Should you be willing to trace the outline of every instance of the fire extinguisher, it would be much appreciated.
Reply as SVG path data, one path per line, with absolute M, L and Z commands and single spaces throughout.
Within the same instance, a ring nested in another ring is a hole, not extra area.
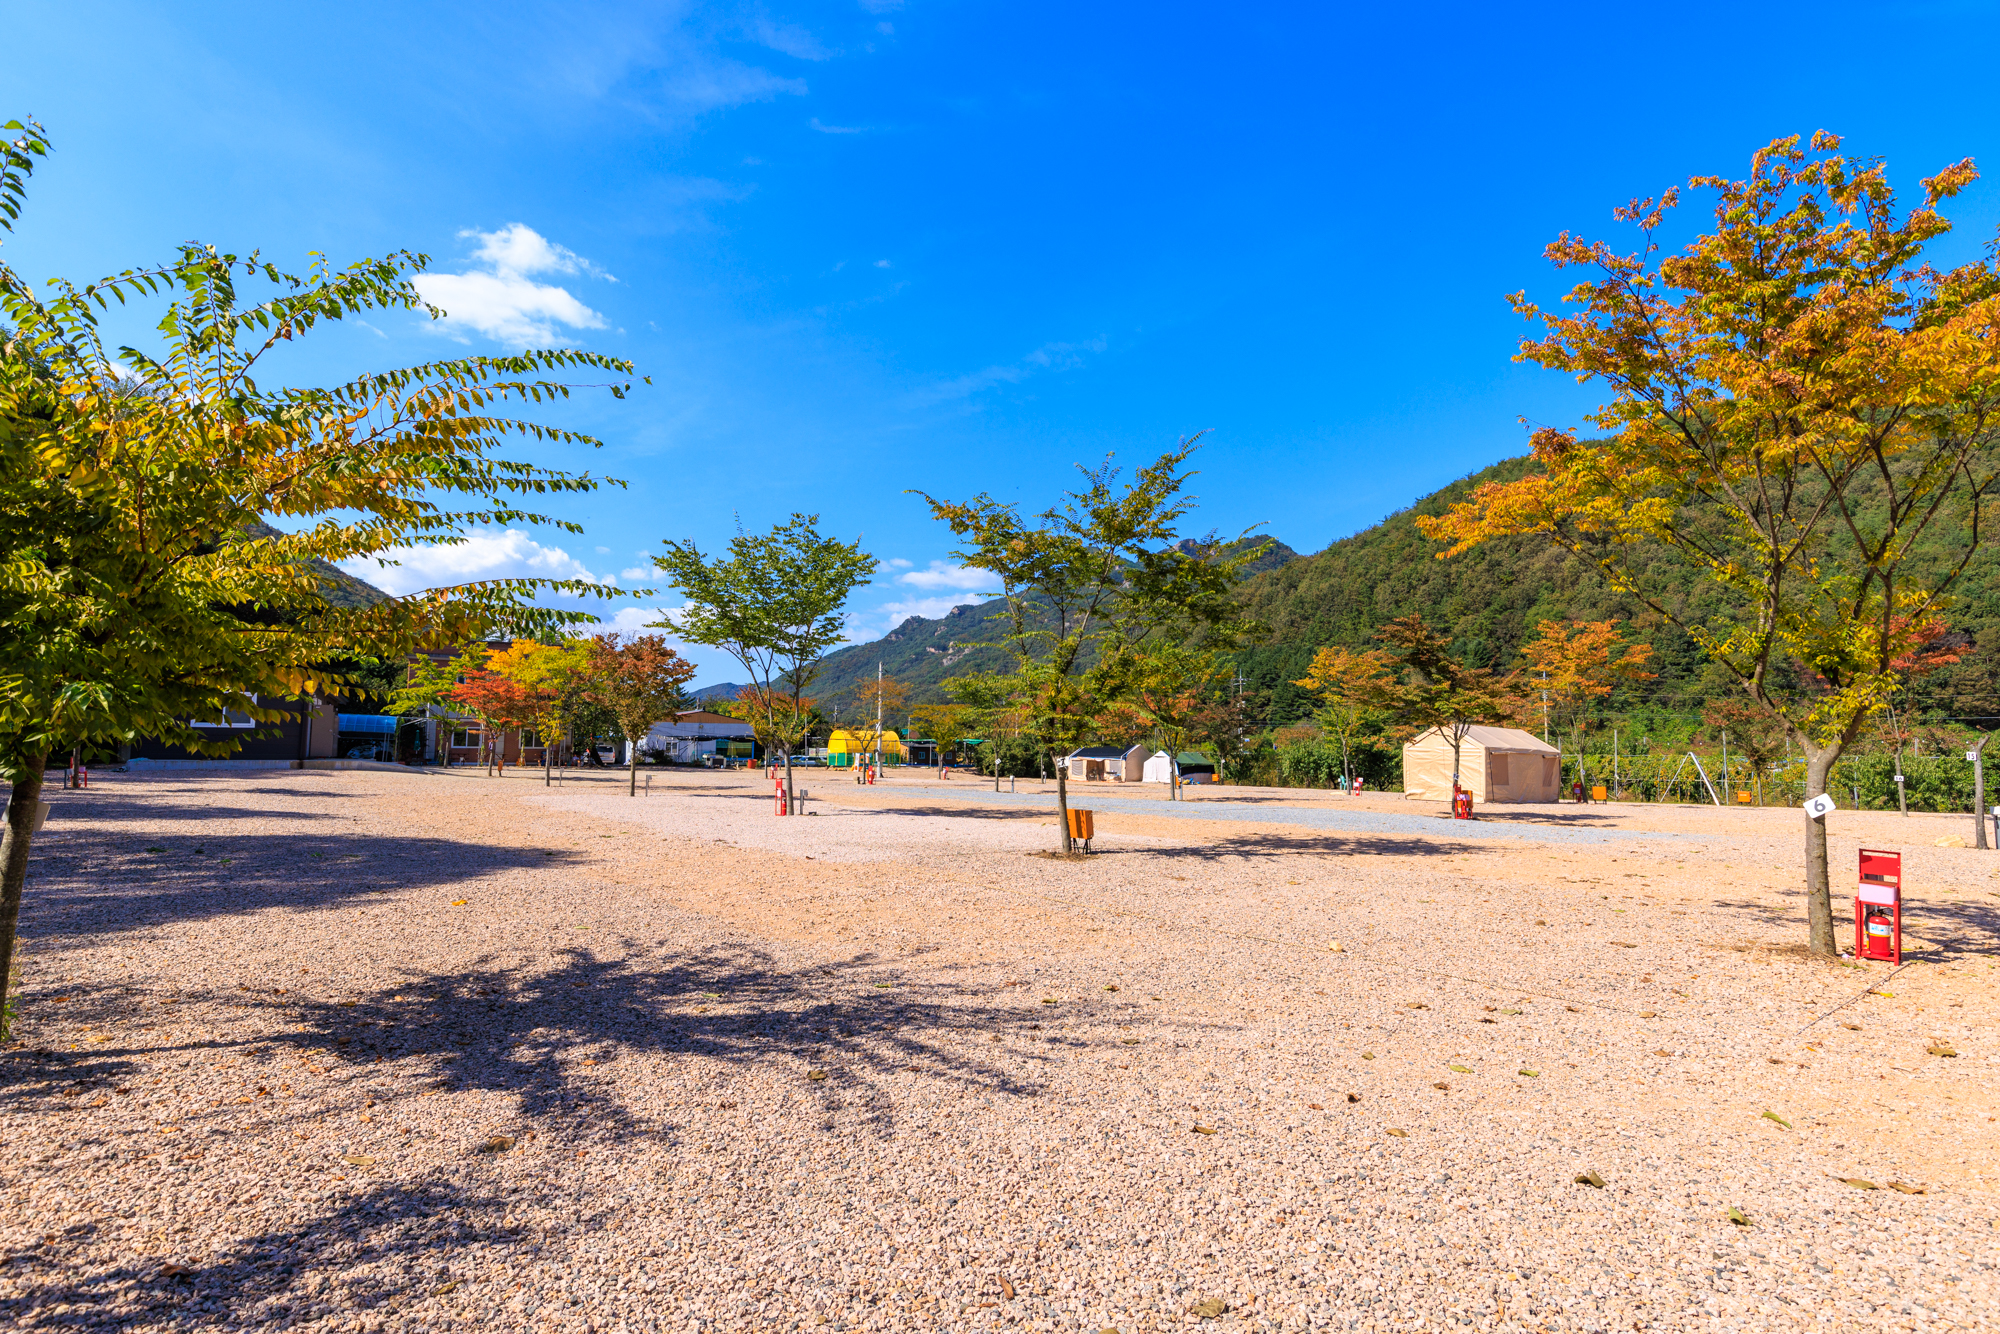
M 1864 926 L 1868 954 L 1872 957 L 1888 957 L 1892 952 L 1893 920 L 1885 910 L 1877 907 L 1870 909 L 1866 916 Z

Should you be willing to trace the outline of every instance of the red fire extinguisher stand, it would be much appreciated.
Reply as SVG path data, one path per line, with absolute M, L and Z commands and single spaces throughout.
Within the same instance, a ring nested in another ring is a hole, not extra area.
M 1473 796 L 1471 791 L 1454 785 L 1452 805 L 1454 819 L 1473 820 Z
M 776 779 L 775 787 L 776 814 L 780 816 L 788 815 L 789 804 L 787 800 L 784 779 Z
M 1859 881 L 1854 906 L 1855 958 L 1889 961 L 1901 965 L 1901 854 L 1897 852 L 1862 849 L 1859 854 Z

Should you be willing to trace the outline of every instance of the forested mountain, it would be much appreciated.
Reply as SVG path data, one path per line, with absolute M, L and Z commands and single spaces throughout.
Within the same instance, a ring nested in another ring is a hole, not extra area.
M 1634 690 L 1628 704 L 1649 703 L 1678 712 L 1693 712 L 1731 687 L 1692 642 L 1630 597 L 1608 589 L 1597 571 L 1539 537 L 1491 541 L 1455 558 L 1438 560 L 1439 547 L 1416 528 L 1418 515 L 1438 515 L 1488 481 L 1514 481 L 1533 466 L 1525 456 L 1495 464 L 1320 552 L 1260 575 L 1244 589 L 1253 613 L 1272 630 L 1267 642 L 1239 656 L 1247 686 L 1265 699 L 1273 722 L 1309 714 L 1312 705 L 1290 682 L 1303 675 L 1314 648 L 1327 643 L 1364 649 L 1380 624 L 1414 613 L 1453 636 L 1456 651 L 1473 664 L 1507 670 L 1544 620 L 1627 620 L 1627 636 L 1653 644 L 1655 679 Z M 2000 564 L 1991 548 L 1981 551 L 1957 589 L 1957 602 L 1948 618 L 1963 661 L 1915 684 L 1910 701 L 1926 713 L 1963 717 L 2000 714 Z M 1698 608 L 1714 594 L 1706 577 L 1661 553 L 1647 568 L 1648 591 L 1679 612 Z
M 1596 570 L 1539 538 L 1494 540 L 1456 558 L 1438 560 L 1439 546 L 1416 529 L 1417 516 L 1440 514 L 1484 482 L 1516 480 L 1533 466 L 1526 457 L 1505 460 L 1451 485 L 1310 557 L 1279 544 L 1243 587 L 1251 612 L 1270 629 L 1263 642 L 1237 655 L 1245 686 L 1275 724 L 1309 715 L 1313 703 L 1290 683 L 1304 675 L 1314 649 L 1329 643 L 1364 649 L 1383 622 L 1415 613 L 1452 634 L 1456 650 L 1473 664 L 1507 670 L 1544 620 L 1625 620 L 1628 637 L 1653 644 L 1655 678 L 1616 702 L 1624 707 L 1646 705 L 1690 715 L 1732 688 L 1689 639 L 1629 597 L 1609 590 Z M 874 677 L 878 660 L 887 673 L 912 685 L 912 703 L 939 698 L 945 677 L 1008 667 L 1001 648 L 1003 601 L 961 607 L 938 619 L 911 618 L 884 639 L 833 653 L 812 694 L 830 702 Z M 1914 710 L 1931 717 L 2000 722 L 2000 553 L 1982 549 L 1960 584 L 1949 620 L 1961 662 L 1913 684 L 1908 693 Z M 1648 568 L 1649 591 L 1678 610 L 1696 609 L 1714 594 L 1705 577 L 1662 553 Z

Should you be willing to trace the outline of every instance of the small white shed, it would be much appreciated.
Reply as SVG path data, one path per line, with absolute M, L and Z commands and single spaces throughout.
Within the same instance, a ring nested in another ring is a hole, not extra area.
M 1473 793 L 1475 804 L 1520 802 L 1547 803 L 1560 799 L 1561 755 L 1559 750 L 1524 730 L 1492 726 L 1472 726 L 1461 742 L 1459 784 Z M 1450 738 L 1440 729 L 1431 729 L 1406 744 L 1402 753 L 1406 797 L 1449 801 L 1453 774 L 1453 753 Z
M 1153 753 L 1142 744 L 1127 748 L 1101 746 L 1080 748 L 1064 758 L 1071 780 L 1138 782 L 1143 780 L 1145 765 Z

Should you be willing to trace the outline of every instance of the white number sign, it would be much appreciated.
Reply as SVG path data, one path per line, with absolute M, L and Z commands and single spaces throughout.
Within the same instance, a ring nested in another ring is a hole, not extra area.
M 1803 808 L 1813 819 L 1823 818 L 1838 808 L 1833 796 L 1826 794 L 1822 794 L 1803 803 Z

